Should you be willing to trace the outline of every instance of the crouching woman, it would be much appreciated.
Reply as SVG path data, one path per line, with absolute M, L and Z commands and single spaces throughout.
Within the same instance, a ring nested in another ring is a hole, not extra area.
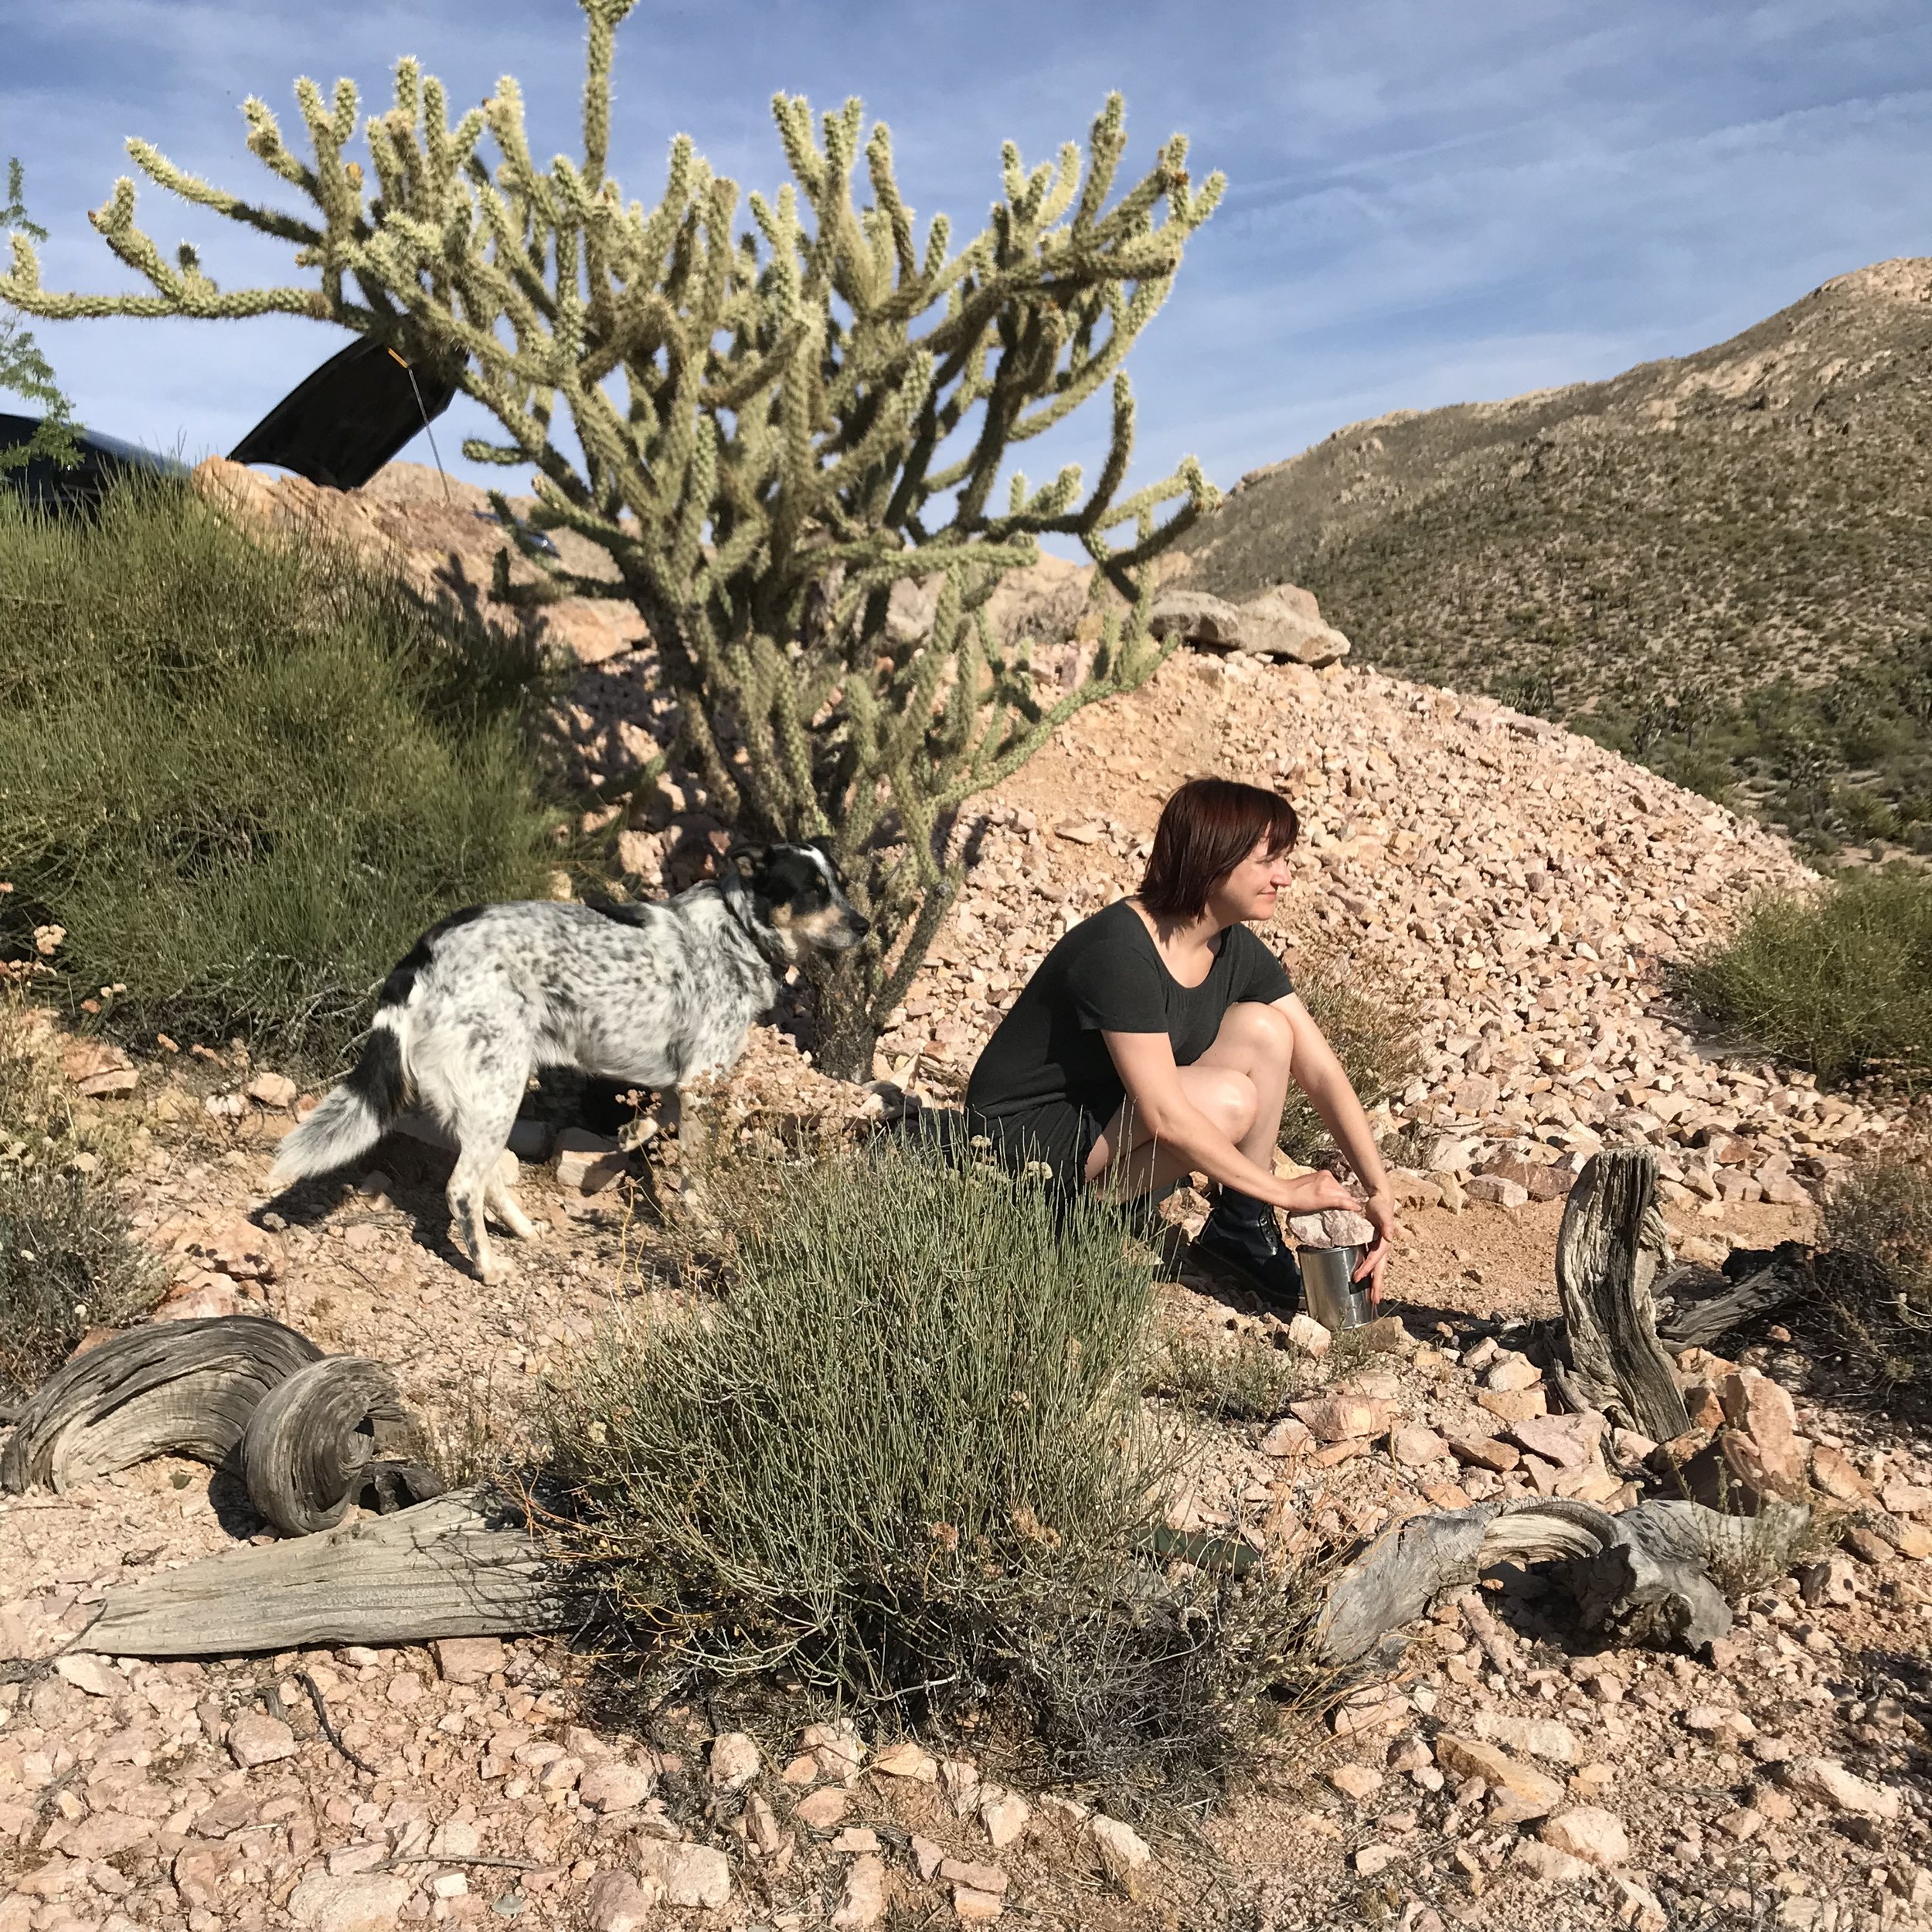
M 1376 1236 L 1356 1274 L 1379 1300 L 1382 1270 L 1400 1231 L 1387 1176 L 1362 1108 L 1337 1057 L 1294 989 L 1287 971 L 1247 922 L 1268 920 L 1290 876 L 1288 859 L 1299 830 L 1293 807 L 1273 791 L 1221 779 L 1196 779 L 1175 791 L 1162 811 L 1141 889 L 1069 930 L 1042 962 L 983 1052 L 968 1083 L 968 1109 L 1010 1162 L 1044 1162 L 1060 1185 L 1099 1189 L 1117 1201 L 1161 1192 L 1189 1172 L 1206 1173 L 1218 1192 L 1192 1253 L 1207 1267 L 1286 1308 L 1298 1294 L 1299 1276 L 1274 1213 L 1358 1206 L 1372 1223 Z M 1327 1173 L 1281 1179 L 1272 1166 L 1289 1081 L 1302 1089 L 1368 1192 L 1362 1202 Z

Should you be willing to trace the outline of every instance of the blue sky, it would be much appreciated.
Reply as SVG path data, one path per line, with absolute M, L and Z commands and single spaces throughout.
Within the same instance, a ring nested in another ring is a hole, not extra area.
M 1010 135 L 1033 162 L 1084 131 L 1109 87 L 1127 96 L 1131 170 L 1173 129 L 1190 134 L 1197 173 L 1222 168 L 1231 188 L 1130 366 L 1142 409 L 1134 481 L 1147 481 L 1192 451 L 1220 485 L 1382 410 L 1513 394 L 1700 348 L 1754 321 L 1834 274 L 1886 257 L 1932 252 L 1932 19 L 1923 0 L 1630 1 L 1485 0 L 1478 6 L 1384 0 L 1194 6 L 977 0 L 970 6 L 848 0 L 642 0 L 620 36 L 612 168 L 629 193 L 655 199 L 668 138 L 680 130 L 744 188 L 777 186 L 784 169 L 767 102 L 781 87 L 828 107 L 855 92 L 893 127 L 903 185 L 921 221 L 940 208 L 976 229 L 997 189 L 998 143 Z M 280 189 L 243 148 L 240 101 L 257 92 L 297 131 L 293 78 L 355 77 L 368 107 L 385 104 L 393 57 L 414 53 L 467 104 L 508 71 L 522 80 L 539 154 L 576 150 L 583 22 L 570 0 L 444 0 L 430 5 L 174 0 L 15 0 L 3 12 L 0 153 L 23 158 L 49 286 L 99 289 L 131 285 L 84 219 L 126 164 L 123 138 L 144 134 L 179 162 L 251 196 Z M 37 333 L 87 422 L 191 457 L 227 447 L 283 391 L 347 338 L 320 325 L 273 318 L 257 322 L 43 324 Z M 141 219 L 164 247 L 192 237 L 223 285 L 287 277 L 277 250 L 145 188 Z M 437 431 L 444 461 L 480 426 L 461 400 Z

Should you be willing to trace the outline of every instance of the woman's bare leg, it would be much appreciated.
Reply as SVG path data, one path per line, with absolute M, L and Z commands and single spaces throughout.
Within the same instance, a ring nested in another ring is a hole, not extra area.
M 1226 1133 L 1257 1165 L 1270 1170 L 1291 1071 L 1293 1036 L 1287 1019 L 1272 1006 L 1245 1002 L 1228 1009 L 1213 1043 L 1197 1061 L 1178 1070 L 1181 1083 L 1191 1103 Z M 1111 1198 L 1124 1200 L 1165 1188 L 1189 1171 L 1186 1158 L 1138 1129 L 1124 1102 L 1103 1130 L 1086 1163 L 1083 1176 L 1090 1184 L 1102 1183 Z

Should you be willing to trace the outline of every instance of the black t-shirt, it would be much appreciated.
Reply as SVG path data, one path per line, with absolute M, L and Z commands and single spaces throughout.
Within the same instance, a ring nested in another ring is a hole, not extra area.
M 1105 1032 L 1168 1034 L 1177 1066 L 1190 1065 L 1212 1045 L 1229 1006 L 1241 1002 L 1273 1002 L 1293 991 L 1288 973 L 1262 940 L 1242 923 L 1226 928 L 1209 975 L 1197 987 L 1183 987 L 1170 974 L 1139 913 L 1124 899 L 1086 920 L 1064 935 L 1036 970 L 982 1053 L 970 1078 L 968 1107 L 993 1118 L 1021 1114 L 1056 1101 L 1071 1101 L 1104 1123 L 1121 1104 L 1125 1092 L 1100 1035 Z

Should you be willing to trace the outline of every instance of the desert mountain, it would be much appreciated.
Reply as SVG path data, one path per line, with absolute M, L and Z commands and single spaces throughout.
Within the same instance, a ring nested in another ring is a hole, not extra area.
M 1189 540 L 1195 586 L 1237 600 L 1284 579 L 1310 588 L 1363 662 L 1416 679 L 1481 692 L 1567 723 L 1701 791 L 1736 793 L 1821 849 L 1855 839 L 1932 848 L 1932 624 L 1927 615 L 1932 566 L 1932 260 L 1895 260 L 1838 277 L 1730 341 L 1688 357 L 1644 364 L 1611 379 L 1355 423 L 1289 461 L 1250 474 Z

